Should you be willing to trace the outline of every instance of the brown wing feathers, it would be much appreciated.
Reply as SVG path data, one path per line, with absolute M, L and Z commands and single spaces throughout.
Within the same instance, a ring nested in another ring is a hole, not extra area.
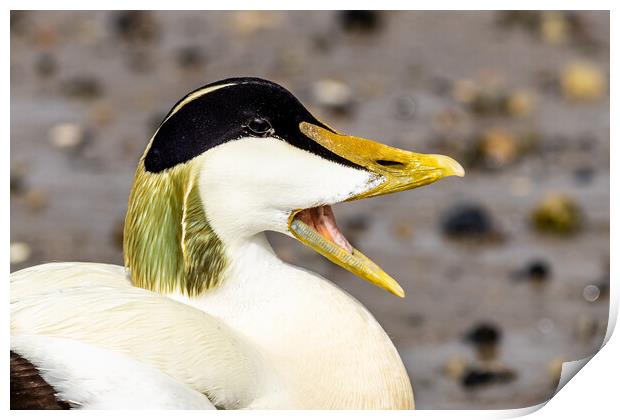
M 16 353 L 11 351 L 10 356 L 10 409 L 15 410 L 33 410 L 56 409 L 71 409 L 68 403 L 57 399 L 56 392 L 53 387 L 46 382 L 40 375 L 38 369 L 30 362 Z

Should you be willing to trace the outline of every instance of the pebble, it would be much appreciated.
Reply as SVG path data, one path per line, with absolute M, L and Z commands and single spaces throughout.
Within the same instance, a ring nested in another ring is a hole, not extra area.
M 403 120 L 409 120 L 413 119 L 416 113 L 418 105 L 414 97 L 407 95 L 397 97 L 395 104 L 395 114 L 396 118 Z
M 90 76 L 78 76 L 67 80 L 62 83 L 61 88 L 62 94 L 70 98 L 84 100 L 91 100 L 99 98 L 103 93 L 103 88 L 98 79 Z
M 61 123 L 52 127 L 49 132 L 49 137 L 51 144 L 55 147 L 60 149 L 71 150 L 77 149 L 85 144 L 87 137 L 86 130 L 78 124 L 70 123 Z
M 56 47 L 59 38 L 59 34 L 56 27 L 49 26 L 45 26 L 37 25 L 34 30 L 33 37 L 34 44 L 40 49 L 52 49 Z
M 597 171 L 593 168 L 588 166 L 584 166 L 578 168 L 573 171 L 576 181 L 581 185 L 587 185 L 591 183 Z
M 593 284 L 589 284 L 584 287 L 582 293 L 583 298 L 587 301 L 591 303 L 597 301 L 601 295 L 601 291 L 598 286 Z
M 47 195 L 42 190 L 38 189 L 31 189 L 26 192 L 24 196 L 25 202 L 29 209 L 34 211 L 38 211 L 42 210 L 46 207 L 48 202 Z
M 481 386 L 496 384 L 504 384 L 513 381 L 516 377 L 516 373 L 512 370 L 502 365 L 497 365 L 495 366 L 478 366 L 468 367 L 461 379 L 461 385 L 465 388 L 477 388 Z
M 12 242 L 10 245 L 10 264 L 19 264 L 25 262 L 30 258 L 31 254 L 31 249 L 29 245 L 23 242 Z
M 176 61 L 179 67 L 188 70 L 196 70 L 200 69 L 205 65 L 206 61 L 206 55 L 201 47 L 197 46 L 188 46 L 181 49 L 177 51 L 176 56 Z
M 508 94 L 505 105 L 507 114 L 513 117 L 522 118 L 531 114 L 535 107 L 535 98 L 533 93 L 527 90 L 519 89 Z
M 463 375 L 461 379 L 461 384 L 464 388 L 468 388 L 477 387 L 483 385 L 488 385 L 492 383 L 494 379 L 493 373 L 485 370 L 475 369 L 468 369 Z
M 561 45 L 570 42 L 579 47 L 584 47 L 591 50 L 600 44 L 592 37 L 591 32 L 583 18 L 583 14 L 579 12 L 569 11 L 505 11 L 498 14 L 498 23 L 500 27 L 505 28 L 518 27 L 535 36 L 550 45 Z
M 599 328 L 599 323 L 597 320 L 586 315 L 581 315 L 577 320 L 575 324 L 575 333 L 577 338 L 583 343 L 587 343 L 593 339 L 597 335 Z
M 485 88 L 481 86 L 477 83 L 468 79 L 456 81 L 453 90 L 453 97 L 459 102 L 466 106 L 473 115 L 480 117 L 498 115 L 504 113 L 505 103 L 505 99 L 497 89 Z
M 548 11 L 542 13 L 540 25 L 540 31 L 542 39 L 546 42 L 553 45 L 561 44 L 566 42 L 569 35 L 570 25 L 564 13 L 556 11 Z
M 339 81 L 331 79 L 324 79 L 314 83 L 312 87 L 312 95 L 316 103 L 325 108 L 335 113 L 343 114 L 347 114 L 352 111 L 353 103 L 353 93 L 349 86 Z
M 251 35 L 258 32 L 275 28 L 280 22 L 280 18 L 278 14 L 272 11 L 259 11 L 255 10 L 253 11 L 236 11 L 232 16 L 232 27 L 239 35 Z
M 535 259 L 527 263 L 525 267 L 515 273 L 515 278 L 518 280 L 526 280 L 531 282 L 536 285 L 545 283 L 549 280 L 551 273 L 551 268 L 550 264 L 546 261 L 542 259 Z
M 546 261 L 542 260 L 535 260 L 530 262 L 527 268 L 528 277 L 532 280 L 539 281 L 543 281 L 548 279 L 550 271 L 550 266 Z
M 538 329 L 542 334 L 546 335 L 550 334 L 553 330 L 555 326 L 554 321 L 548 318 L 543 318 L 538 321 L 537 326 Z
M 500 115 L 504 112 L 505 106 L 505 101 L 503 97 L 495 93 L 489 93 L 479 92 L 469 101 L 468 106 L 469 110 L 476 116 L 489 116 Z
M 37 75 L 43 78 L 47 78 L 52 76 L 56 73 L 57 67 L 57 63 L 53 55 L 47 53 L 43 53 L 38 55 L 34 63 L 35 71 Z
M 492 79 L 485 84 L 478 83 L 470 79 L 463 79 L 455 81 L 451 92 L 454 99 L 467 107 L 472 114 L 479 117 L 504 116 L 518 118 L 522 118 L 531 114 L 535 107 L 535 95 L 529 89 L 517 88 L 509 90 L 501 86 L 500 82 Z
M 338 20 L 341 26 L 345 31 L 359 33 L 371 33 L 376 31 L 381 28 L 383 21 L 380 11 L 372 10 L 346 10 L 338 12 Z
M 450 134 L 452 133 L 460 127 L 466 119 L 466 115 L 461 111 L 457 109 L 444 109 L 432 116 L 432 125 L 435 130 L 439 132 L 444 132 Z
M 118 12 L 113 16 L 112 23 L 112 27 L 115 34 L 126 41 L 131 42 L 151 42 L 158 38 L 160 30 L 159 25 L 154 18 L 152 12 L 141 10 L 127 10 Z
M 583 224 L 583 214 L 581 209 L 577 203 L 571 198 L 562 194 L 553 193 L 548 195 L 536 205 L 531 215 L 531 220 L 534 227 L 538 232 L 545 233 L 563 235 L 573 234 L 580 230 Z
M 10 170 L 10 194 L 20 194 L 24 192 L 26 184 L 25 177 L 27 170 L 27 166 L 21 162 L 12 162 Z
M 603 94 L 606 87 L 606 82 L 605 77 L 602 71 L 597 65 L 587 62 L 576 61 L 568 64 L 563 68 L 560 77 L 560 83 L 563 94 L 569 100 L 577 102 L 590 102 L 599 99 Z
M 508 130 L 501 128 L 494 128 L 482 133 L 476 144 L 473 157 L 473 165 L 479 165 L 490 170 L 502 169 L 513 163 L 518 159 L 520 152 L 516 137 Z
M 443 366 L 442 369 L 443 374 L 450 378 L 454 380 L 460 380 L 464 375 L 467 368 L 465 361 L 461 357 L 457 356 L 453 356 L 448 359 Z
M 478 93 L 478 88 L 474 81 L 469 79 L 462 79 L 456 81 L 452 89 L 452 94 L 453 98 L 459 102 L 467 104 L 472 102 Z
M 487 322 L 481 322 L 473 327 L 465 333 L 464 339 L 476 348 L 479 359 L 484 360 L 492 360 L 496 358 L 497 354 L 498 344 L 500 343 L 502 335 L 501 330 L 494 324 Z
M 472 237 L 481 237 L 491 234 L 494 230 L 490 215 L 481 205 L 470 203 L 462 203 L 454 206 L 447 210 L 441 219 L 441 228 L 444 234 L 451 237 L 461 238 Z

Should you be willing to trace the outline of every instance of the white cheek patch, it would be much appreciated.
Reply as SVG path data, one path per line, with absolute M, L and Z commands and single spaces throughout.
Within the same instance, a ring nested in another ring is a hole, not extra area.
M 282 140 L 274 138 L 240 138 L 212 148 L 203 155 L 199 183 L 204 206 L 209 221 L 222 240 L 227 241 L 224 237 L 241 237 L 267 230 L 286 232 L 288 228 L 288 218 L 292 210 L 301 209 L 336 203 L 369 190 L 384 182 L 384 178 L 368 171 L 347 167 L 293 146 Z

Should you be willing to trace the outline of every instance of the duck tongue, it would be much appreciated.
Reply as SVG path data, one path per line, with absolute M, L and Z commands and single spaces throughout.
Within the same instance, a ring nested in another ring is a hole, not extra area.
M 296 215 L 302 222 L 311 227 L 324 237 L 326 239 L 336 244 L 350 253 L 353 253 L 353 247 L 341 232 L 336 224 L 335 218 L 330 205 L 317 207 L 303 210 Z

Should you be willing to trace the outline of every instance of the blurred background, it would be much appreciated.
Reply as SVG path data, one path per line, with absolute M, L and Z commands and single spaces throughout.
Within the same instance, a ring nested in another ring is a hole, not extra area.
M 402 284 L 408 296 L 401 300 L 359 280 L 286 236 L 269 235 L 280 258 L 325 275 L 365 304 L 391 335 L 411 375 L 418 409 L 471 409 L 524 407 L 547 400 L 555 390 L 563 361 L 581 358 L 599 349 L 606 329 L 609 303 L 609 12 L 252 12 L 11 12 L 11 270 L 50 261 L 92 261 L 122 264 L 122 224 L 135 167 L 147 143 L 168 110 L 185 94 L 207 83 L 233 76 L 258 76 L 278 82 L 294 93 L 314 114 L 339 130 L 415 151 L 447 154 L 458 159 L 468 171 L 465 179 L 450 178 L 429 187 L 390 196 L 335 206 L 334 212 L 346 236 Z

